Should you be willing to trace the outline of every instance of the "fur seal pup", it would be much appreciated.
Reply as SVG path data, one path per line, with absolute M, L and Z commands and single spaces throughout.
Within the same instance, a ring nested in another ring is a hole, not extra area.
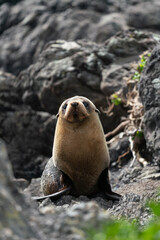
M 58 118 L 55 132 L 52 158 L 48 161 L 41 178 L 41 184 L 42 190 L 45 196 L 39 197 L 34 197 L 34 199 L 39 200 L 48 197 L 56 197 L 67 192 L 75 196 L 84 195 L 90 196 L 99 192 L 103 192 L 107 199 L 115 200 L 119 200 L 121 196 L 119 194 L 112 192 L 109 180 L 108 171 L 110 160 L 108 149 L 105 138 L 102 126 L 98 115 L 99 111 L 89 99 L 81 96 L 75 96 L 64 101 L 60 107 L 57 116 Z

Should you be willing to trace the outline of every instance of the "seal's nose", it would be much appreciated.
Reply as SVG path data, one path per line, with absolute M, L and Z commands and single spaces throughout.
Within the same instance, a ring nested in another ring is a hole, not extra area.
M 75 109 L 78 105 L 78 102 L 75 102 L 71 103 L 71 104 Z

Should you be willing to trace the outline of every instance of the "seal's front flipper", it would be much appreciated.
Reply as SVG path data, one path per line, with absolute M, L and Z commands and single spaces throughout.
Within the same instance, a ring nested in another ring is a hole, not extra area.
M 68 176 L 64 173 L 54 166 L 52 157 L 50 158 L 43 172 L 41 179 L 41 187 L 44 194 L 44 196 L 38 197 L 40 196 L 32 197 L 35 200 L 42 200 L 46 198 L 50 198 L 55 199 L 65 194 L 70 192 L 71 186 L 71 182 Z
M 108 168 L 106 168 L 101 174 L 99 178 L 99 181 L 98 182 L 100 190 L 104 193 L 107 198 L 107 199 L 115 201 L 119 201 L 121 197 L 121 195 L 112 191 L 111 186 L 109 180 L 108 172 Z

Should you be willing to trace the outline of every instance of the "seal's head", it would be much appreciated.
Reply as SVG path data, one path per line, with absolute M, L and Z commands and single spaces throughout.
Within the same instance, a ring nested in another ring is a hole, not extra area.
M 75 96 L 64 101 L 61 105 L 57 116 L 59 116 L 65 120 L 70 123 L 78 123 L 83 121 L 89 117 L 93 112 L 99 112 L 99 111 L 92 102 L 88 99 L 84 97 L 80 96 Z

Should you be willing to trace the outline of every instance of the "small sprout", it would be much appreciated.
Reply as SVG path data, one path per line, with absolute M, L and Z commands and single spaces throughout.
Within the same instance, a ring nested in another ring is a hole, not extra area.
M 133 80 L 138 80 L 136 81 L 140 80 L 141 75 L 140 74 L 140 73 L 136 71 L 132 77 Z
M 132 140 L 135 140 L 135 137 L 137 140 L 137 136 L 139 138 L 144 138 L 144 135 L 142 131 L 138 130 L 137 130 L 132 137 Z
M 115 105 L 117 106 L 121 104 L 122 102 L 121 98 L 117 97 L 119 96 L 115 94 L 112 94 L 111 97 L 111 102 Z
M 137 70 L 134 74 L 132 78 L 134 80 L 138 80 L 136 81 L 140 80 L 141 74 L 143 70 L 146 65 L 147 61 L 147 58 L 151 56 L 151 53 L 145 53 L 141 56 L 140 63 L 138 65 L 136 70 Z
M 142 131 L 136 131 L 135 136 L 140 138 L 144 137 L 144 135 Z
M 137 68 L 137 69 L 140 74 L 143 70 L 146 64 L 147 60 L 144 55 L 142 55 L 141 60 Z

